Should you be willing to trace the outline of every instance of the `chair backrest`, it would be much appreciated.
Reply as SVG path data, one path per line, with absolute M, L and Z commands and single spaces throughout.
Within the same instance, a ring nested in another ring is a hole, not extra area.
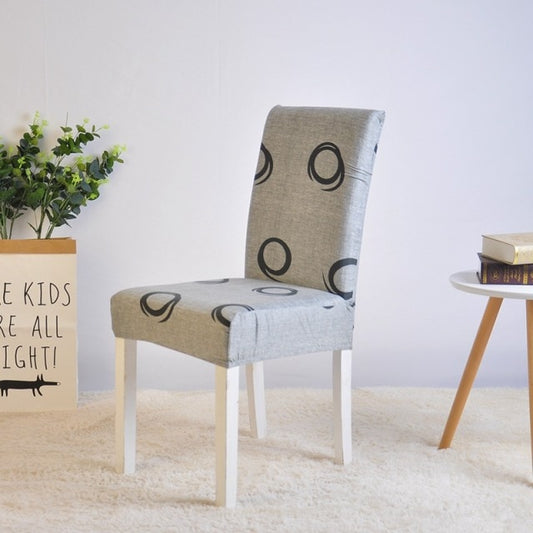
M 325 290 L 338 294 L 347 300 L 354 299 L 365 209 L 375 155 L 385 115 L 383 111 L 333 108 L 287 107 L 277 106 L 271 110 L 266 121 L 252 194 L 247 233 L 245 277 L 267 279 Z

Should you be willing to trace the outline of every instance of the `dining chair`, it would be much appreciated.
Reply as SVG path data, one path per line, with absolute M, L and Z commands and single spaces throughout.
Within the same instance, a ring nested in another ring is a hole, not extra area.
M 266 428 L 263 371 L 263 360 L 327 351 L 333 353 L 333 424 L 335 459 L 340 464 L 350 464 L 352 451 L 351 406 L 351 353 L 354 323 L 355 292 L 365 209 L 377 146 L 385 116 L 383 111 L 356 109 L 275 106 L 270 112 L 265 124 L 252 191 L 247 230 L 244 277 L 131 288 L 115 293 L 111 299 L 112 328 L 116 339 L 116 439 L 117 471 L 132 474 L 135 469 L 136 439 L 136 382 L 137 340 L 153 343 L 215 364 L 216 505 L 235 507 L 237 495 L 237 468 L 239 367 L 246 366 L 249 413 L 252 435 L 259 438 L 265 436 Z

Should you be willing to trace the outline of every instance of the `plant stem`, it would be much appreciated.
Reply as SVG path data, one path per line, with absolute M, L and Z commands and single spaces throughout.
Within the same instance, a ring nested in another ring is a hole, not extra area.
M 6 238 L 11 239 L 12 237 L 12 236 L 14 225 L 16 218 L 12 218 L 10 221 L 10 225 L 8 235 L 8 237 Z

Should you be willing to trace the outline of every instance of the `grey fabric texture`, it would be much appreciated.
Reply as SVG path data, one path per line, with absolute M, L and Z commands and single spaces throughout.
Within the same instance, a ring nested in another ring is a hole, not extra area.
M 330 108 L 294 108 L 277 106 L 270 112 L 265 126 L 254 183 L 248 223 L 245 278 L 216 280 L 127 289 L 114 295 L 111 300 L 112 327 L 116 337 L 148 341 L 227 367 L 273 358 L 328 350 L 349 349 L 352 344 L 356 281 L 366 202 L 378 142 L 385 114 L 379 111 Z
M 253 361 L 325 350 L 350 348 L 352 340 L 353 307 L 341 297 L 324 291 L 269 281 L 249 279 L 228 279 L 129 289 L 115 294 L 110 300 L 115 336 L 153 342 L 225 367 L 230 367 Z
M 354 298 L 365 209 L 376 149 L 385 113 L 376 111 L 322 108 L 293 108 L 275 107 L 267 118 L 253 191 L 249 217 L 246 256 L 245 277 L 272 279 L 335 292 L 348 298 Z

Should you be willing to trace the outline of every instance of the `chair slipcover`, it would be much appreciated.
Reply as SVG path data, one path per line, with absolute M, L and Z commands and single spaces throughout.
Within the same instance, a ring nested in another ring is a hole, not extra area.
M 253 188 L 247 232 L 245 278 L 224 279 L 127 289 L 115 294 L 111 300 L 112 327 L 115 337 L 148 341 L 194 356 L 226 368 L 272 358 L 320 351 L 350 349 L 352 345 L 357 270 L 366 202 L 375 155 L 385 112 L 353 109 L 285 107 L 277 106 L 270 112 L 265 126 Z

